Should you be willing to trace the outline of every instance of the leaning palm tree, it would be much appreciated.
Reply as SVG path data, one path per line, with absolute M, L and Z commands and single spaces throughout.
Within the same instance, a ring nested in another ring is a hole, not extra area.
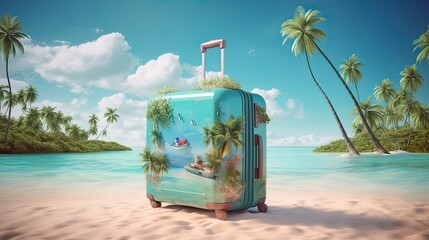
M 324 18 L 319 16 L 319 11 L 315 10 L 308 10 L 306 13 L 302 6 L 299 6 L 296 11 L 294 18 L 288 20 L 283 23 L 281 32 L 283 36 L 288 35 L 284 42 L 290 38 L 296 38 L 292 48 L 297 48 L 297 51 L 305 51 L 312 55 L 314 51 L 314 47 L 325 58 L 340 80 L 352 99 L 355 105 L 359 115 L 362 119 L 362 122 L 374 145 L 378 153 L 383 153 L 387 154 L 389 153 L 380 143 L 371 129 L 364 115 L 359 106 L 359 103 L 336 68 L 330 60 L 317 44 L 316 41 L 321 38 L 326 38 L 326 34 L 321 30 L 313 28 L 312 24 L 325 20 Z M 301 42 L 302 47 L 294 47 L 300 43 Z
M 35 102 L 35 101 L 38 97 L 39 96 L 35 87 L 30 85 L 25 89 L 25 102 L 26 100 L 27 104 L 28 102 L 31 109 L 31 104 Z
M 312 71 L 308 55 L 312 56 L 314 55 L 315 43 L 312 39 L 326 38 L 326 34 L 322 31 L 313 27 L 314 24 L 325 19 L 317 15 L 320 13 L 317 11 L 309 11 L 305 13 L 303 7 L 297 7 L 294 18 L 285 21 L 281 26 L 281 33 L 283 37 L 286 36 L 283 42 L 284 45 L 288 39 L 295 39 L 291 49 L 295 56 L 297 56 L 302 52 L 304 52 L 306 57 L 308 67 L 314 83 L 315 83 L 327 102 L 332 112 L 340 130 L 350 155 L 357 155 L 359 154 L 350 140 L 337 114 L 335 109 L 330 100 L 316 79 Z
M 95 140 L 97 140 L 100 136 L 101 134 L 106 133 L 107 126 L 108 128 L 110 124 L 118 121 L 119 115 L 115 113 L 117 109 L 115 107 L 115 109 L 108 107 L 107 106 L 107 110 L 104 114 L 104 118 L 105 117 L 108 124 L 107 125 L 100 133 L 96 138 Z
M 408 65 L 404 67 L 404 69 L 399 73 L 402 77 L 400 81 L 401 88 L 411 93 L 415 93 L 417 90 L 423 86 L 424 79 L 423 78 L 418 71 L 417 66 L 415 65 L 408 66 L 410 65 Z
M 11 55 L 15 57 L 17 50 L 24 52 L 24 48 L 20 40 L 24 38 L 30 38 L 20 30 L 24 28 L 21 22 L 17 20 L 16 16 L 12 17 L 8 14 L 4 14 L 0 19 L 0 52 L 3 56 L 5 61 L 6 72 L 6 76 L 8 83 L 9 93 L 12 92 L 10 80 L 9 75 L 9 58 Z M 4 139 L 5 143 L 7 140 L 10 122 L 11 120 L 11 108 L 9 108 L 8 120 L 5 131 Z M 9 94 L 9 101 L 12 102 L 12 94 Z
M 422 49 L 420 53 L 418 55 L 416 59 L 417 62 L 421 62 L 422 60 L 426 59 L 429 65 L 429 23 L 428 25 L 428 30 L 424 33 L 417 39 L 416 38 L 413 42 L 413 45 L 416 45 L 414 49 L 412 50 L 414 51 L 419 48 L 421 48 Z
M 358 68 L 363 66 L 363 65 L 358 59 L 356 55 L 357 54 L 352 54 L 349 58 L 349 59 L 344 60 L 344 62 L 339 65 L 340 70 L 341 69 L 340 73 L 343 78 L 345 78 L 347 83 L 353 83 L 355 87 L 359 103 L 360 101 L 359 92 L 357 86 L 357 85 L 362 78 L 362 74 Z
M 365 118 L 367 119 L 369 124 L 372 129 L 376 129 L 383 125 L 383 122 L 384 110 L 382 106 L 377 104 L 372 104 L 371 101 L 371 97 L 368 97 L 366 101 L 360 103 L 360 107 L 361 111 L 365 114 Z M 358 126 L 357 130 L 358 129 L 364 130 L 363 129 L 362 122 L 360 117 L 358 116 L 356 108 L 351 111 L 357 117 L 353 120 L 352 125 L 353 127 Z
M 151 129 L 151 138 L 152 142 L 159 150 L 163 150 L 164 148 L 164 139 L 162 134 L 163 133 L 155 129 Z

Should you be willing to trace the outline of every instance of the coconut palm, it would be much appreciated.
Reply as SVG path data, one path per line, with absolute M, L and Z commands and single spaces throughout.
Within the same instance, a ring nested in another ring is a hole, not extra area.
M 164 149 L 164 141 L 163 137 L 162 132 L 158 131 L 155 129 L 151 129 L 151 139 L 153 144 L 160 150 Z
M 30 85 L 25 89 L 25 102 L 26 100 L 27 104 L 28 102 L 31 109 L 31 104 L 35 102 L 36 99 L 37 101 L 38 96 L 39 96 L 35 87 Z
M 206 145 L 204 146 L 210 145 L 210 149 L 212 150 L 216 147 L 215 134 L 211 129 L 207 127 L 203 127 L 202 132 L 204 140 L 203 143 Z
M 36 130 L 40 130 L 42 129 L 42 125 L 41 116 L 39 109 L 36 107 L 31 107 L 33 108 L 29 108 L 26 115 L 25 114 L 24 123 L 24 127 L 28 129 Z
M 371 97 L 368 97 L 366 101 L 360 103 L 360 107 L 362 112 L 364 113 L 365 117 L 370 125 L 371 128 L 376 129 L 381 126 L 383 125 L 383 120 L 384 110 L 382 106 L 377 104 L 372 104 L 371 101 Z M 353 109 L 352 113 L 357 117 L 353 120 L 352 125 L 354 129 L 359 131 L 363 131 L 363 125 L 361 119 L 358 115 L 356 109 Z
M 97 125 L 99 120 L 97 116 L 98 115 L 92 114 L 89 117 L 89 118 L 88 122 L 90 126 L 89 133 L 91 135 L 96 135 L 98 132 L 98 127 Z
M 349 58 L 349 59 L 344 60 L 344 62 L 339 65 L 340 70 L 341 69 L 340 73 L 342 77 L 346 79 L 347 83 L 347 84 L 352 83 L 354 84 L 359 102 L 360 102 L 359 92 L 357 86 L 357 85 L 362 78 L 362 74 L 358 68 L 363 66 L 363 65 L 358 59 L 356 55 L 357 54 L 352 54 Z
M 81 136 L 81 130 L 79 126 L 75 124 L 72 124 L 66 128 L 66 133 L 67 131 L 68 136 L 75 140 L 80 140 Z
M 15 57 L 17 51 L 24 52 L 24 48 L 20 40 L 24 38 L 30 38 L 20 30 L 24 28 L 21 22 L 17 20 L 16 16 L 12 17 L 8 14 L 4 14 L 0 19 L 0 52 L 3 56 L 5 61 L 5 68 L 6 76 L 8 83 L 9 93 L 12 92 L 10 80 L 9 75 L 9 58 L 11 55 Z M 11 107 L 7 110 L 9 110 L 8 119 L 5 131 L 4 139 L 5 143 L 7 140 L 9 127 L 11 119 Z M 9 94 L 9 102 L 12 102 L 12 94 Z
M 429 106 L 421 104 L 419 104 L 413 111 L 411 115 L 411 120 L 413 124 L 414 127 L 420 129 L 429 129 Z
M 377 100 L 381 100 L 385 101 L 386 105 L 386 109 L 390 108 L 389 107 L 390 101 L 391 100 L 395 97 L 395 90 L 394 90 L 392 82 L 387 78 L 386 78 L 384 79 L 383 79 L 381 84 L 380 85 L 376 85 L 374 89 L 374 94 Z
M 141 160 L 144 164 L 142 167 L 142 168 L 146 174 L 152 174 L 153 171 L 154 173 L 155 167 L 155 162 L 151 151 L 146 147 L 143 152 L 143 153 L 138 154 L 141 156 Z
M 15 95 L 16 104 L 18 105 L 19 103 L 21 106 L 22 114 L 21 114 L 22 116 L 27 109 L 27 103 L 25 99 L 25 91 L 26 90 L 22 89 L 18 91 Z
M 108 128 L 110 124 L 118 121 L 119 116 L 120 115 L 116 114 L 117 109 L 115 107 L 115 109 L 108 107 L 105 113 L 104 114 L 104 119 L 105 117 L 108 124 L 107 125 L 100 133 L 96 138 L 95 140 L 97 140 L 103 133 L 105 134 L 107 133 L 106 129 Z
M 399 73 L 402 77 L 400 81 L 401 88 L 411 93 L 415 93 L 418 89 L 422 87 L 424 82 L 423 78 L 418 71 L 418 70 L 416 65 L 412 65 L 410 66 L 408 65 L 404 67 L 404 69 Z
M 152 151 L 152 152 L 146 147 L 143 152 L 144 153 L 140 153 L 141 159 L 141 160 L 144 164 L 142 168 L 148 177 L 148 180 L 152 180 L 149 177 L 154 177 L 156 181 L 161 179 L 164 172 L 168 172 L 170 165 L 166 155 L 160 152 Z
M 210 152 L 206 153 L 205 155 L 207 159 L 207 168 L 209 168 L 214 175 L 218 174 L 222 164 L 222 158 L 219 153 L 219 152 L 214 149 L 211 149 Z
M 359 154 L 351 142 L 337 114 L 335 109 L 330 100 L 314 76 L 311 67 L 308 55 L 314 56 L 315 42 L 310 39 L 317 39 L 326 38 L 326 34 L 322 31 L 312 26 L 316 23 L 325 20 L 323 17 L 318 16 L 319 11 L 312 11 L 304 12 L 304 8 L 298 6 L 294 18 L 285 21 L 281 26 L 281 33 L 284 38 L 283 45 L 290 39 L 295 39 L 291 49 L 295 56 L 297 56 L 302 52 L 304 52 L 306 57 L 308 67 L 314 83 L 315 83 L 327 102 L 332 112 L 344 139 L 350 155 L 357 155 Z
M 215 135 L 215 139 L 218 144 L 218 150 L 223 159 L 227 154 L 231 157 L 232 149 L 233 146 L 237 149 L 243 145 L 241 138 L 244 124 L 244 120 L 243 116 L 236 118 L 231 115 L 229 119 L 225 124 L 219 121 L 214 121 L 212 129 Z
M 312 27 L 312 25 L 320 21 L 324 20 L 324 18 L 319 16 L 319 11 L 315 10 L 309 10 L 305 12 L 304 8 L 301 6 L 296 9 L 295 17 L 286 21 L 282 24 L 282 28 L 281 32 L 283 36 L 287 35 L 284 42 L 290 38 L 296 38 L 294 43 L 291 49 L 296 49 L 295 54 L 304 51 L 312 55 L 315 47 L 319 51 L 334 71 L 349 94 L 355 105 L 359 115 L 362 119 L 362 122 L 374 145 L 378 153 L 388 154 L 389 153 L 380 143 L 372 131 L 362 111 L 361 110 L 358 102 L 342 77 L 330 60 L 317 44 L 316 41 L 321 38 L 326 38 L 325 33 L 318 29 Z
M 41 115 L 45 123 L 45 130 L 49 132 L 53 132 L 53 131 L 58 129 L 59 128 L 59 123 L 60 122 L 56 121 L 57 119 L 56 115 L 58 114 L 55 111 L 55 107 L 49 106 L 43 106 L 41 110 Z M 58 125 L 58 126 L 54 126 L 54 125 Z
M 10 92 L 7 92 L 6 95 L 5 100 L 3 102 L 3 107 L 7 108 L 6 109 L 6 110 L 4 114 L 6 115 L 10 109 L 17 105 L 16 96 L 15 94 L 10 94 Z
M 429 65 L 429 23 L 428 25 L 428 30 L 424 33 L 417 39 L 416 38 L 413 42 L 413 45 L 416 45 L 414 49 L 413 50 L 414 52 L 417 48 L 421 48 L 422 49 L 420 53 L 418 55 L 416 59 L 417 62 L 421 62 L 422 60 L 426 59 Z
M 399 127 L 399 122 L 403 121 L 404 119 L 403 115 L 393 106 L 390 107 L 385 109 L 385 120 L 386 128 L 389 128 L 389 126 L 393 126 L 396 129 L 400 128 Z

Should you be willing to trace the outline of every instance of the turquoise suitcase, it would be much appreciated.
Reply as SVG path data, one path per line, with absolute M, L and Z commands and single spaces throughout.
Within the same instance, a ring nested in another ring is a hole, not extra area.
M 151 114 L 156 117 L 148 118 L 147 123 L 146 148 L 142 154 L 145 164 L 147 197 L 154 208 L 160 207 L 163 202 L 214 210 L 217 218 L 224 221 L 227 217 L 227 211 L 245 209 L 256 206 L 261 213 L 268 210 L 266 203 L 266 123 L 261 121 L 266 107 L 264 99 L 259 95 L 245 91 L 219 88 L 210 90 L 201 90 L 173 93 L 168 94 L 155 100 L 161 110 Z

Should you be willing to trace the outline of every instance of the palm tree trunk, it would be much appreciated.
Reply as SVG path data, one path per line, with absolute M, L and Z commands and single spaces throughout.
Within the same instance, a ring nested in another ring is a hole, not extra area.
M 12 103 L 12 94 L 11 85 L 8 72 L 8 58 L 7 56 L 5 60 L 6 70 L 6 74 L 8 83 L 9 93 L 9 102 Z M 9 128 L 10 124 L 11 116 L 11 105 L 9 108 L 8 119 L 5 131 L 4 140 L 6 144 L 7 141 Z
M 376 149 L 378 153 L 383 154 L 389 154 L 389 153 L 381 144 L 378 140 L 375 135 L 372 131 L 361 109 L 359 104 L 350 89 L 345 82 L 335 67 L 329 59 L 320 48 L 313 39 L 310 38 L 318 50 L 328 62 L 339 78 L 344 86 L 351 97 L 354 103 L 365 128 L 369 135 L 371 140 L 372 140 L 373 144 Z
M 357 91 L 358 102 L 360 102 L 359 92 L 357 86 L 357 84 L 353 84 L 355 85 L 356 93 Z
M 328 103 L 329 106 L 337 122 L 338 126 L 339 127 L 345 142 L 349 153 L 349 155 L 359 155 L 359 153 L 355 148 L 349 138 L 337 114 L 331 102 L 326 94 L 315 78 L 311 68 L 309 60 L 307 51 L 305 51 L 306 58 L 308 66 L 310 72 L 314 82 L 317 86 L 324 97 Z
M 110 124 L 109 122 L 108 125 L 101 131 L 100 132 L 98 136 L 97 136 L 95 140 L 97 140 L 104 131 L 104 130 L 108 129 L 107 128 Z

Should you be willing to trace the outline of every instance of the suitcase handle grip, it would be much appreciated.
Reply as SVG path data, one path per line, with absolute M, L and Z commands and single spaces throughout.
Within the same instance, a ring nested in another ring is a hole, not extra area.
M 219 40 L 214 40 L 207 42 L 204 43 L 200 45 L 200 49 L 202 54 L 202 59 L 203 75 L 203 79 L 205 79 L 205 53 L 208 48 L 211 48 L 219 46 L 221 50 L 221 77 L 224 77 L 224 49 L 226 46 L 226 40 L 224 39 L 217 39 Z
M 255 170 L 255 178 L 257 179 L 262 178 L 263 172 L 263 160 L 264 156 L 263 147 L 263 140 L 261 136 L 259 135 L 255 135 L 255 145 L 257 145 L 257 149 L 258 153 L 257 155 L 258 161 L 258 166 Z

